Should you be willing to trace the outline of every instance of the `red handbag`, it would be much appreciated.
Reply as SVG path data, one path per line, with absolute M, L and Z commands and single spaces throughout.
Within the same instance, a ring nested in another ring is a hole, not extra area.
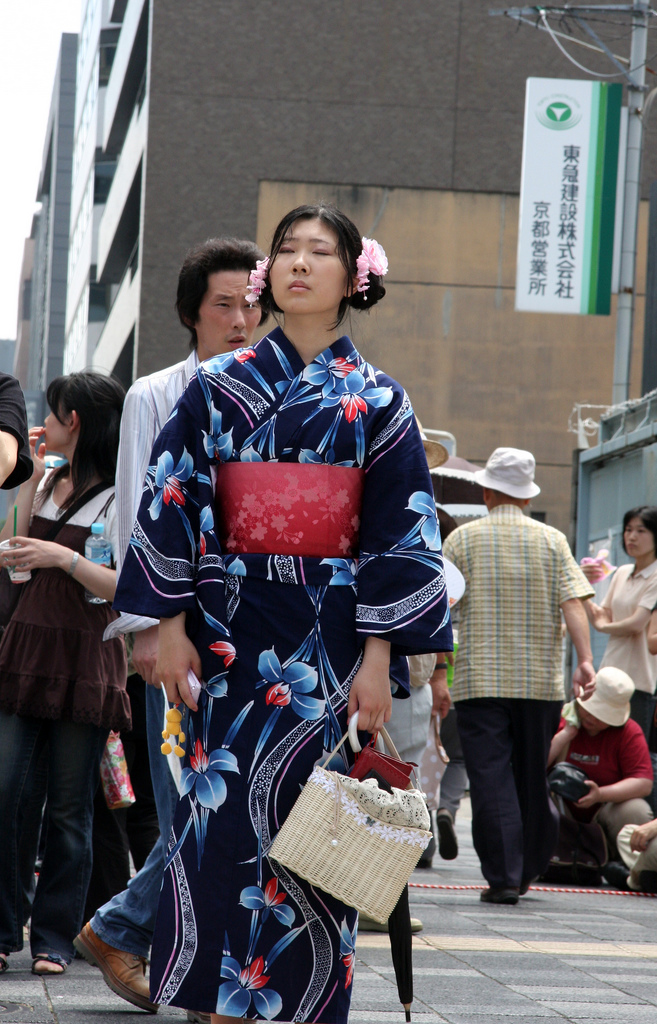
M 410 786 L 410 777 L 417 765 L 401 760 L 398 755 L 394 757 L 375 749 L 376 736 L 373 736 L 370 742 L 356 757 L 354 766 L 348 774 L 355 779 L 362 780 L 373 772 L 385 780 L 390 785 L 396 788 L 404 790 Z M 386 731 L 384 737 L 387 743 L 389 739 Z

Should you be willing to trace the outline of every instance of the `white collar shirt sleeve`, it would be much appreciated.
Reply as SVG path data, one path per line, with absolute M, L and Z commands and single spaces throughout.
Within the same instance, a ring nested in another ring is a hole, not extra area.
M 120 572 L 141 500 L 152 448 L 156 439 L 199 364 L 195 349 L 185 361 L 163 370 L 137 380 L 127 392 L 122 415 L 116 477 L 116 497 L 118 528 L 117 570 Z M 140 616 L 122 615 L 106 629 L 105 640 L 124 632 L 141 630 L 156 624 L 157 620 Z

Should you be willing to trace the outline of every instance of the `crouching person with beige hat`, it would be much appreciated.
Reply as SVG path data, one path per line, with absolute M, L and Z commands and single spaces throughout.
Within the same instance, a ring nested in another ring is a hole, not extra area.
M 630 677 L 620 669 L 608 666 L 598 670 L 594 693 L 585 700 L 578 698 L 563 708 L 561 726 L 551 744 L 549 762 L 566 761 L 586 772 L 588 792 L 576 802 L 566 801 L 567 813 L 577 820 L 587 822 L 595 820 L 601 825 L 607 839 L 610 859 L 603 873 L 608 882 L 617 887 L 625 888 L 629 870 L 620 859 L 617 840 L 625 826 L 631 826 L 631 832 L 651 821 L 652 812 L 646 798 L 650 795 L 653 783 L 653 771 L 648 747 L 641 727 L 630 718 L 630 700 L 634 691 L 634 685 Z

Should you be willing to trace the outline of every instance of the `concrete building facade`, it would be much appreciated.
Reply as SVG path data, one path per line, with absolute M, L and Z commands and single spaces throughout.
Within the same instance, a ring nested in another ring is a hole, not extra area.
M 36 199 L 41 203 L 40 212 L 34 223 L 32 232 L 34 247 L 31 292 L 31 320 L 29 349 L 24 386 L 35 390 L 44 389 L 48 381 L 62 372 L 65 333 L 68 263 L 74 116 L 76 96 L 76 68 L 77 34 L 67 33 L 62 35 L 43 153 L 42 167 Z
M 23 388 L 27 387 L 30 357 L 30 349 L 32 310 L 32 295 L 34 264 L 35 242 L 38 215 L 34 215 L 31 236 L 25 240 L 19 283 L 17 326 L 17 331 L 12 370 Z
M 106 199 L 112 183 L 116 167 L 114 156 L 104 148 L 105 103 L 109 78 L 120 28 L 112 22 L 114 3 L 109 0 L 89 0 L 84 9 L 77 59 L 77 87 L 69 236 L 68 288 L 66 324 L 66 340 L 63 365 L 65 373 L 90 365 L 113 298 L 104 283 L 99 282 L 97 269 L 99 230 Z
M 543 34 L 488 15 L 489 0 L 407 3 L 398 0 L 364 0 L 358 5 L 310 0 L 296 7 L 263 0 L 88 0 L 81 35 L 75 139 L 84 128 L 87 97 L 94 96 L 96 119 L 74 165 L 65 369 L 90 365 L 117 374 L 125 383 L 183 357 L 187 341 L 173 310 L 178 269 L 188 246 L 217 233 L 254 237 L 266 248 L 276 219 L 292 205 L 323 196 L 337 200 L 353 216 L 364 234 L 378 236 L 391 258 L 387 299 L 368 317 L 353 320 L 354 337 L 366 356 L 404 382 L 425 425 L 454 432 L 462 456 L 482 463 L 497 444 L 525 446 L 535 451 L 543 493 L 536 506 L 554 526 L 567 527 L 573 437 L 567 433 L 568 414 L 576 401 L 606 404 L 611 394 L 614 318 L 515 314 L 513 304 L 525 77 L 583 77 Z M 642 326 L 641 298 L 636 322 L 633 395 L 639 386 Z M 657 149 L 648 137 L 643 181 L 657 176 Z M 587 53 L 590 68 L 608 72 L 607 60 Z M 113 58 L 104 62 L 106 81 L 100 84 L 103 45 Z M 640 253 L 645 254 L 644 214 Z

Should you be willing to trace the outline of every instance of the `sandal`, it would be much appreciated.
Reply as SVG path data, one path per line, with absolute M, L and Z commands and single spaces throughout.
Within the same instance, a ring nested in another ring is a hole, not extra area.
M 44 954 L 33 957 L 32 970 L 32 974 L 41 976 L 48 975 L 59 975 L 64 974 L 68 966 L 67 962 L 56 954 Z
M 8 954 L 0 953 L 0 974 L 5 973 L 8 969 Z

